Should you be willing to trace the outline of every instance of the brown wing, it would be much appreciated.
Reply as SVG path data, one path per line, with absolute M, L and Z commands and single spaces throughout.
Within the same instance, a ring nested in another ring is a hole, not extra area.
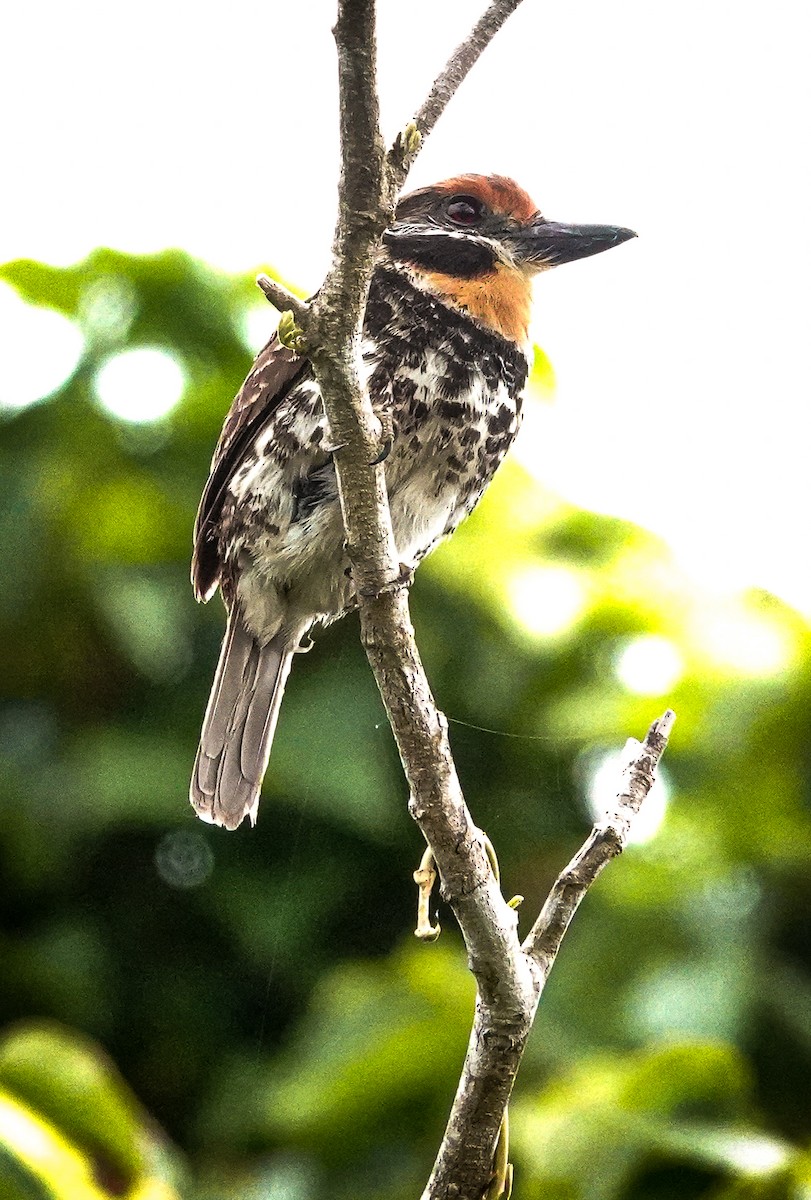
M 228 412 L 212 461 L 211 471 L 202 495 L 195 523 L 191 578 L 197 600 L 208 600 L 220 581 L 221 565 L 218 547 L 217 528 L 228 483 L 243 459 L 245 452 L 295 382 L 310 369 L 309 360 L 284 347 L 275 336 L 260 353 Z

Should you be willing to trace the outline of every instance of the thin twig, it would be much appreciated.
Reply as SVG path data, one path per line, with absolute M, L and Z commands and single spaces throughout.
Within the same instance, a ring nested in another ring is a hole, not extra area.
M 631 754 L 623 770 L 621 785 L 613 811 L 607 814 L 605 820 L 594 827 L 588 839 L 557 879 L 536 921 L 521 949 L 537 963 L 545 981 L 553 964 L 568 926 L 587 891 L 610 860 L 623 851 L 633 819 L 654 782 L 655 770 L 667 744 L 669 735 L 676 718 L 674 712 L 668 708 L 663 716 L 652 724 L 643 743 L 630 740 L 626 748 Z
M 413 122 L 423 142 L 431 132 L 457 90 L 479 58 L 512 13 L 519 7 L 521 0 L 493 0 L 466 39 L 458 46 L 433 84 L 428 96 L 418 111 Z M 400 188 L 421 146 L 419 141 L 410 144 L 408 153 L 404 159 L 402 139 L 398 136 L 388 155 L 389 165 L 398 178 Z

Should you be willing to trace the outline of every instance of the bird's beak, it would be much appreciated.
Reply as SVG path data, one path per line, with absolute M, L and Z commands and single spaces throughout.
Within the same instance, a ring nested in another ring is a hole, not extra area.
M 516 256 L 520 262 L 539 270 L 600 253 L 637 236 L 634 232 L 626 228 L 603 225 L 571 225 L 546 220 L 540 216 L 512 236 L 512 241 Z

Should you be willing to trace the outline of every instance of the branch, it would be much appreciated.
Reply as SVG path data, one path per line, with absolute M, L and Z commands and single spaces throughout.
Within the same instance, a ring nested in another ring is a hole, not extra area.
M 436 709 L 416 645 L 392 530 L 383 467 L 372 465 L 379 456 L 381 428 L 359 377 L 358 349 L 369 284 L 383 230 L 391 222 L 399 177 L 387 165 L 379 130 L 376 86 L 374 0 L 339 0 L 335 36 L 338 52 L 341 123 L 342 169 L 339 190 L 339 213 L 333 245 L 333 265 L 302 323 L 330 426 L 331 441 L 339 447 L 334 456 L 351 566 L 359 603 L 362 637 L 398 746 L 411 793 L 410 808 L 434 854 L 444 892 L 454 908 L 468 946 L 474 974 L 480 962 L 488 965 L 487 978 L 478 979 L 482 994 L 489 1000 L 509 996 L 512 1007 L 521 1007 L 534 987 L 525 964 L 518 969 L 516 916 L 502 898 L 464 800 L 450 750 L 445 719 Z M 487 36 L 475 31 L 465 70 L 453 64 L 465 57 L 459 49 L 434 87 L 445 99 L 434 103 L 432 126 L 454 89 L 439 82 L 453 72 L 460 80 L 517 2 L 491 5 Z
M 522 0 L 493 0 L 466 39 L 459 45 L 434 83 L 428 96 L 416 114 L 414 123 L 423 141 L 429 135 L 457 90 L 479 58 L 512 13 L 518 8 Z M 395 166 L 400 166 L 403 158 L 401 142 L 399 138 L 389 152 L 389 161 Z M 418 144 L 408 156 L 400 186 L 419 148 Z
M 475 1020 L 462 1075 L 442 1145 L 422 1200 L 472 1200 L 502 1194 L 510 1170 L 506 1164 L 506 1106 L 549 968 L 574 910 L 603 863 L 622 848 L 622 835 L 609 836 L 609 824 L 590 850 L 590 842 L 556 887 L 523 950 L 517 936 L 517 914 L 504 900 L 480 836 L 466 805 L 450 751 L 446 719 L 436 708 L 417 649 L 392 528 L 380 451 L 383 431 L 361 380 L 359 351 L 368 290 L 382 234 L 393 218 L 396 197 L 414 157 L 463 79 L 520 0 L 494 0 L 465 42 L 456 50 L 416 116 L 386 156 L 380 132 L 376 84 L 374 0 L 339 0 L 335 36 L 338 56 L 342 166 L 332 265 L 323 285 L 309 305 L 295 304 L 276 284 L 262 289 L 289 314 L 284 333 L 296 349 L 307 349 L 319 385 L 329 425 L 350 562 L 359 606 L 362 639 L 395 737 L 410 790 L 409 809 L 425 837 L 442 884 L 442 892 L 460 924 L 477 988 Z M 639 797 L 651 784 L 653 767 L 627 788 Z M 494 1179 L 494 1153 L 500 1130 L 499 1169 Z
M 417 649 L 391 526 L 383 466 L 378 465 L 381 429 L 359 375 L 359 347 L 369 285 L 383 232 L 392 219 L 397 194 L 421 139 L 405 137 L 398 167 L 386 158 L 379 129 L 373 0 L 339 0 L 335 32 L 339 69 L 342 163 L 332 268 L 301 323 L 323 399 L 332 442 L 339 447 L 334 456 L 349 556 L 359 603 L 362 638 L 396 740 L 411 793 L 410 810 L 430 846 L 444 890 L 462 929 L 479 992 L 475 1037 L 488 1053 L 488 1103 L 477 1115 L 475 1134 L 477 1149 L 445 1158 L 448 1178 L 455 1184 L 459 1175 L 459 1196 L 481 1196 L 492 1173 L 493 1152 L 513 1079 L 489 1059 L 498 1042 L 513 1039 L 517 1020 L 525 1039 L 540 989 L 531 962 L 519 952 L 516 913 L 505 903 L 464 800 L 449 746 L 446 721 L 436 708 Z M 436 85 L 424 133 L 431 129 L 458 83 L 486 44 L 480 32 L 465 59 L 459 50 Z
M 666 747 L 676 714 L 668 708 L 661 718 L 652 724 L 643 744 L 630 739 L 625 748 L 631 755 L 623 770 L 622 784 L 614 811 L 606 815 L 606 820 L 594 827 L 588 839 L 557 879 L 537 920 L 521 949 L 537 963 L 545 980 L 548 976 L 570 922 L 587 891 L 610 860 L 620 854 L 625 847 L 633 819 L 653 784 L 657 765 Z
M 339 212 L 333 242 L 333 263 L 323 285 L 313 301 L 304 328 L 311 348 L 310 355 L 324 401 L 332 443 L 340 448 L 334 456 L 349 556 L 358 595 L 376 594 L 397 579 L 399 570 L 382 465 L 372 465 L 381 458 L 381 429 L 359 375 L 359 348 L 369 286 L 382 233 L 393 217 L 394 196 L 386 169 L 376 87 L 375 0 L 339 0 L 337 21 L 333 31 L 338 51 L 342 166 L 339 188 Z
M 669 709 L 650 728 L 643 744 L 631 739 L 626 747 L 632 755 L 621 772 L 614 811 L 595 827 L 575 857 L 558 877 L 527 939 L 517 951 L 517 957 L 531 974 L 537 991 L 521 1013 L 495 1012 L 480 993 L 477 998 L 475 1018 L 462 1074 L 441 1147 L 422 1200 L 447 1200 L 452 1196 L 464 1200 L 479 1200 L 482 1194 L 481 1169 L 492 1162 L 494 1143 L 482 1136 L 505 1111 L 543 989 L 571 919 L 584 896 L 606 864 L 624 849 L 633 820 L 654 782 L 656 768 L 667 743 L 676 715 Z

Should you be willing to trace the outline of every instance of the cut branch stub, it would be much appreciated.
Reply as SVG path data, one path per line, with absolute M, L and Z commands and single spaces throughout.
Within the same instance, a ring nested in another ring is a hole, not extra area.
M 306 326 L 308 318 L 309 306 L 306 302 L 301 300 L 279 282 L 262 273 L 256 277 L 257 286 L 261 289 L 268 300 L 281 313 L 287 311 L 291 312 L 300 325 Z

